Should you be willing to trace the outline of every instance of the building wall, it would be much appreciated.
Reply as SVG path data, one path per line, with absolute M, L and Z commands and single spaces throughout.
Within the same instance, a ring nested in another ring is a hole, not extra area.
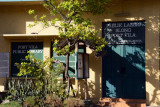
M 108 12 L 101 15 L 92 16 L 88 13 L 84 13 L 84 17 L 90 17 L 95 25 L 96 25 L 96 29 L 100 31 L 100 37 L 101 35 L 102 22 L 113 21 L 125 21 L 146 20 L 145 35 L 145 55 L 146 89 L 146 97 L 147 105 L 160 105 L 159 76 L 159 29 L 160 1 L 156 0 L 151 0 L 153 1 L 147 0 L 114 0 L 108 7 Z M 44 41 L 44 56 L 50 57 L 50 47 L 51 39 L 46 37 L 41 38 L 34 36 L 35 37 L 7 38 L 3 37 L 3 34 L 29 34 L 33 32 L 36 32 L 40 34 L 48 34 L 57 35 L 58 31 L 52 27 L 42 30 L 43 26 L 40 24 L 32 28 L 27 27 L 29 23 L 33 23 L 33 17 L 28 15 L 27 12 L 30 9 L 35 9 L 39 16 L 44 13 L 48 14 L 47 10 L 40 5 L 0 5 L 0 52 L 10 52 L 11 48 L 10 43 L 14 41 L 25 41 L 23 42 L 32 41 Z M 88 85 L 87 92 L 87 98 L 97 101 L 102 95 L 102 58 L 95 59 L 94 54 L 90 49 L 87 49 L 87 53 L 90 53 L 89 60 L 89 73 L 90 77 L 87 81 Z M 80 85 L 78 89 L 79 91 L 79 96 L 82 96 L 83 99 L 85 95 L 84 90 L 84 80 L 79 80 L 78 83 Z M 0 91 L 4 91 L 5 78 L 0 78 Z M 76 85 L 75 79 L 71 79 Z M 124 15 L 120 13 L 127 13 L 127 16 Z

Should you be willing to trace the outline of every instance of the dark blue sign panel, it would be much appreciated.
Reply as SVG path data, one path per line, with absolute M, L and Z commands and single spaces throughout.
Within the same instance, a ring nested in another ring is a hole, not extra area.
M 107 44 L 144 44 L 145 42 L 145 21 L 127 21 L 123 22 L 103 22 L 102 25 L 102 33 L 103 37 L 105 37 L 107 42 L 109 43 Z
M 11 76 L 16 77 L 19 71 L 19 70 L 15 64 L 15 63 L 19 63 L 27 61 L 25 60 L 25 56 L 29 55 L 28 54 L 28 51 L 34 54 L 35 58 L 42 60 L 43 60 L 43 42 L 12 42 L 11 55 Z

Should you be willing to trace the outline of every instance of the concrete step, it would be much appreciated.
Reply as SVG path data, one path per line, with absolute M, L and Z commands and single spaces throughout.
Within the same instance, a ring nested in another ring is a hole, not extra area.
M 99 106 L 100 105 L 103 107 L 146 107 L 146 101 L 142 99 L 129 99 L 115 98 L 101 98 L 99 102 Z

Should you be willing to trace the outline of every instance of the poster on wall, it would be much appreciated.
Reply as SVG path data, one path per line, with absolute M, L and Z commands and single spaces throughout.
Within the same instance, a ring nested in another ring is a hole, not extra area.
M 0 52 L 0 77 L 9 77 L 9 52 Z
M 26 61 L 25 56 L 26 56 L 30 53 L 27 52 L 30 52 L 34 54 L 35 58 L 42 60 L 43 60 L 43 42 L 12 42 L 11 47 L 11 76 L 16 77 L 19 71 L 19 70 L 16 65 L 15 63 L 19 63 L 24 62 Z
M 105 38 L 109 45 L 110 44 L 144 44 L 145 42 L 145 21 L 126 21 L 122 22 L 103 22 L 102 25 L 102 34 L 104 38 L 105 36 Z

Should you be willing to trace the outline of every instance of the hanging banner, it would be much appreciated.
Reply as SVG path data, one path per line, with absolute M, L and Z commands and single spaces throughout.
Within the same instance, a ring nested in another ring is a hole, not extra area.
M 104 38 L 105 36 L 105 38 L 109 45 L 110 44 L 144 44 L 145 42 L 145 21 L 127 21 L 123 22 L 103 22 L 102 25 L 102 34 Z

